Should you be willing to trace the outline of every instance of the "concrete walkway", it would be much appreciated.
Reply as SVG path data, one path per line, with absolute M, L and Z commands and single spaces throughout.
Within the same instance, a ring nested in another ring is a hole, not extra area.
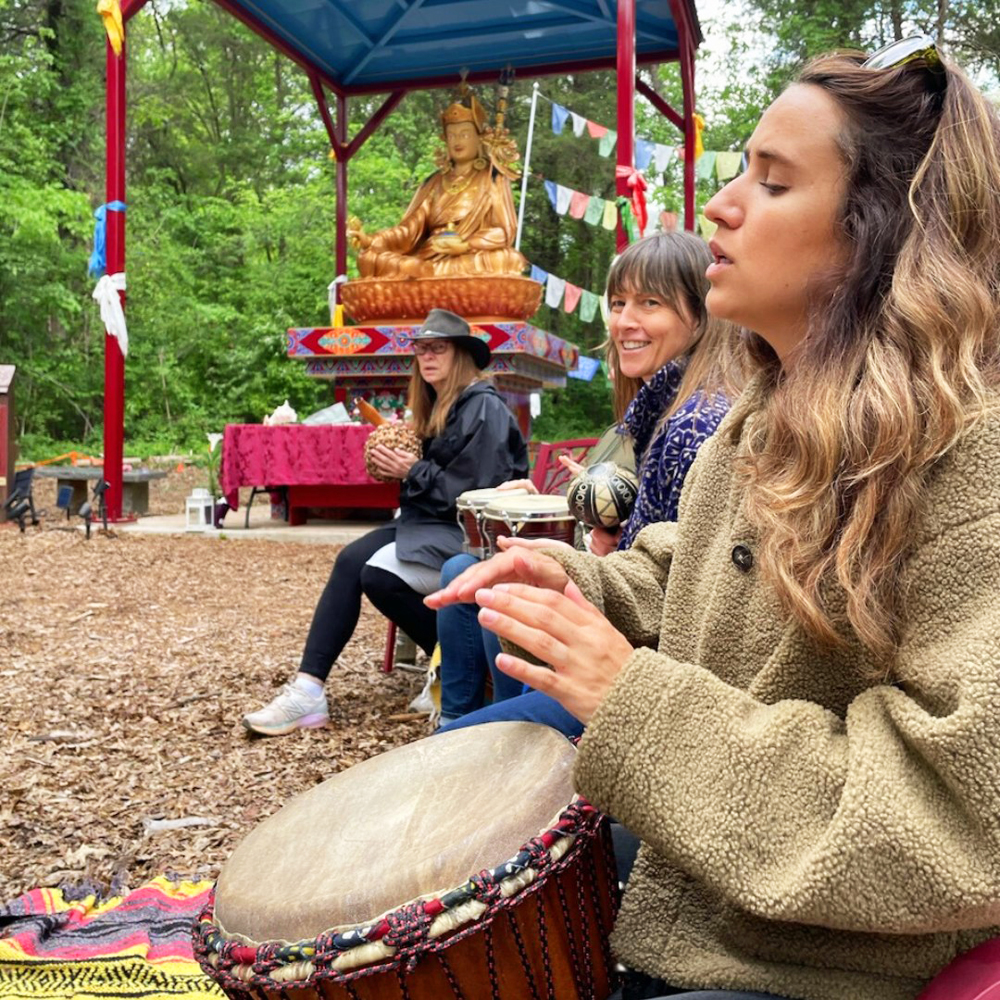
M 126 533 L 169 535 L 173 534 L 231 539 L 263 540 L 310 544 L 342 545 L 351 542 L 386 521 L 310 521 L 304 525 L 292 527 L 280 520 L 272 520 L 268 505 L 251 508 L 250 529 L 244 528 L 245 508 L 228 512 L 224 521 L 224 527 L 217 531 L 187 532 L 185 514 L 150 516 L 143 516 L 134 521 L 114 525 L 114 530 Z

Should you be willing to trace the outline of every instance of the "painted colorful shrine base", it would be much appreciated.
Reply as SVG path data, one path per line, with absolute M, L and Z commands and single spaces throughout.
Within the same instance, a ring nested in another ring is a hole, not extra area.
M 421 324 L 412 322 L 316 328 L 293 328 L 288 330 L 288 357 L 305 361 L 307 375 L 336 381 L 336 399 L 379 397 L 391 409 L 402 409 L 413 362 L 411 339 Z M 494 376 L 496 386 L 516 415 L 526 437 L 530 437 L 530 393 L 544 389 L 564 387 L 567 372 L 577 367 L 580 353 L 575 345 L 524 321 L 497 319 L 470 322 L 473 334 L 488 342 L 493 356 L 486 371 Z

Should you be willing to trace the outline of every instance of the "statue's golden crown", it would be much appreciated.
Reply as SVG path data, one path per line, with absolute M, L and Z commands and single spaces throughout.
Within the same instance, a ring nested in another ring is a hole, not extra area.
M 487 112 L 474 95 L 470 95 L 470 104 L 468 105 L 458 102 L 453 103 L 441 112 L 442 129 L 448 125 L 468 122 L 472 122 L 480 133 L 484 130 L 487 120 Z

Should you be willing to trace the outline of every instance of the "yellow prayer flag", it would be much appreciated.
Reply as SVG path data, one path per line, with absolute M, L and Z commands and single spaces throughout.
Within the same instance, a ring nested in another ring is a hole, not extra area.
M 701 157 L 704 151 L 702 136 L 705 126 L 704 118 L 699 113 L 694 113 L 692 117 L 695 129 L 694 158 L 696 160 Z
M 614 200 L 606 200 L 601 225 L 607 230 L 614 230 L 617 224 L 618 216 L 617 206 Z
M 711 239 L 719 226 L 710 220 L 703 214 L 698 214 L 698 219 L 699 231 L 703 238 L 707 241 Z
M 739 169 L 742 157 L 740 152 L 719 151 L 716 157 L 716 171 L 718 179 L 723 183 L 729 180 L 736 175 Z
M 109 41 L 116 56 L 121 56 L 124 39 L 124 25 L 119 0 L 99 0 L 96 9 L 97 13 L 102 17 Z

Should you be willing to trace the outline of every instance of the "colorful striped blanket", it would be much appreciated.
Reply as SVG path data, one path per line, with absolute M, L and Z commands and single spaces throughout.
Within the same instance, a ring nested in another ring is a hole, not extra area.
M 0 908 L 0 999 L 5 1000 L 59 1000 L 138 997 L 148 1000 L 179 997 L 185 1000 L 225 1000 L 221 990 L 202 973 L 192 954 L 191 926 L 207 899 L 212 883 L 174 880 L 161 876 L 127 894 L 107 897 L 59 889 L 35 889 Z

